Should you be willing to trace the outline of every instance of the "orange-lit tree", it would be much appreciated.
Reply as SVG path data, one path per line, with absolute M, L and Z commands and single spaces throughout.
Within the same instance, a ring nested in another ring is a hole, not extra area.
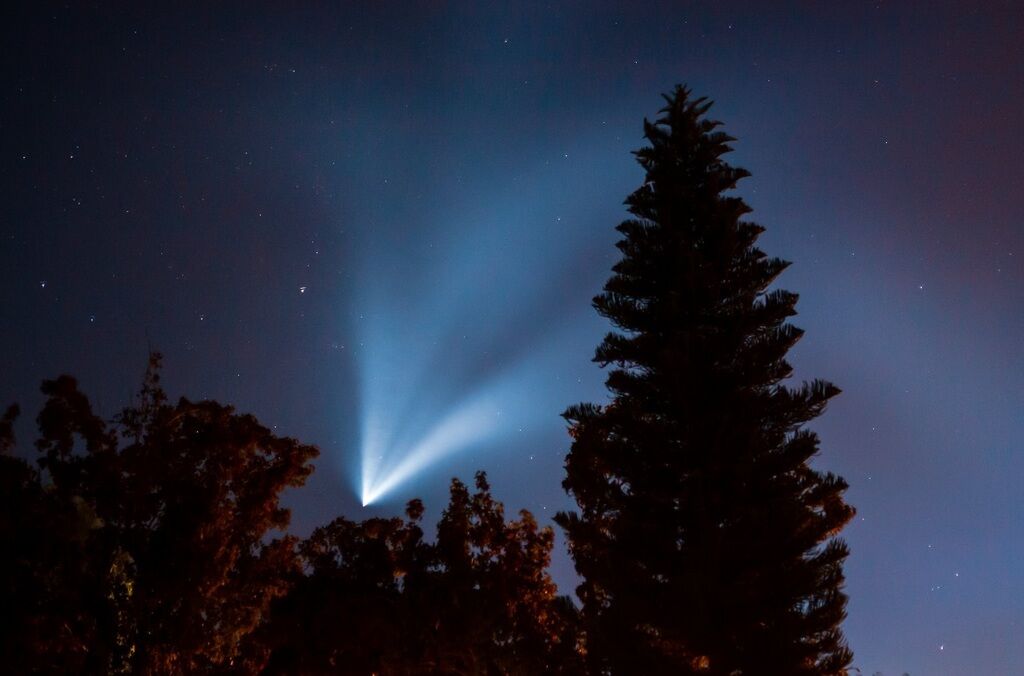
M 252 417 L 211 401 L 169 403 L 159 384 L 159 355 L 153 355 L 139 400 L 109 425 L 95 415 L 73 378 L 63 376 L 42 385 L 47 400 L 38 418 L 40 473 L 14 457 L 3 457 L 0 471 L 4 500 L 17 500 L 19 510 L 0 521 L 5 550 L 0 565 L 15 577 L 5 584 L 0 610 L 4 623 L 16 628 L 3 645 L 6 658 L 35 672 L 86 673 L 222 673 L 234 667 L 246 640 L 262 621 L 272 599 L 284 594 L 298 564 L 292 537 L 270 538 L 287 525 L 290 513 L 279 505 L 279 494 L 287 487 L 303 484 L 317 449 L 274 434 Z
M 450 502 L 439 521 L 435 543 L 425 542 L 419 524 L 424 508 L 418 501 L 409 502 L 406 519 L 371 519 L 357 524 L 342 517 L 317 530 L 300 547 L 309 572 L 276 607 L 265 633 L 273 651 L 267 673 L 508 674 L 580 673 L 574 626 L 575 610 L 567 600 L 555 596 L 555 588 L 547 572 L 554 533 L 548 528 L 541 528 L 525 510 L 517 520 L 506 521 L 502 505 L 494 501 L 483 473 L 477 474 L 474 494 L 458 480 L 452 481 Z

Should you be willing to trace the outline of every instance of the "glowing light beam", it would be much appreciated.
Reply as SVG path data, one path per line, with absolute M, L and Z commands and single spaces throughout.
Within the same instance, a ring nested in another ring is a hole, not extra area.
M 497 189 L 485 180 L 438 187 L 439 208 L 416 215 L 426 239 L 417 240 L 407 225 L 398 233 L 382 223 L 357 235 L 356 282 L 348 325 L 357 373 L 361 411 L 357 463 L 351 475 L 354 489 L 364 506 L 379 502 L 437 462 L 469 448 L 506 449 L 525 432 L 544 427 L 556 430 L 563 424 L 557 414 L 567 402 L 592 398 L 580 395 L 587 387 L 578 372 L 590 369 L 588 354 L 607 328 L 585 305 L 604 278 L 584 275 L 596 240 L 591 225 L 603 212 L 605 169 L 596 160 L 604 143 L 604 130 L 578 138 L 573 155 L 582 167 L 594 167 L 594 175 L 577 171 L 573 185 L 566 184 L 562 171 L 546 162 L 522 167 L 523 180 Z M 575 210 L 575 217 L 563 219 L 564 199 L 550 187 L 557 182 L 590 207 Z M 579 297 L 578 311 L 566 312 L 564 302 L 567 297 Z M 580 354 L 578 369 L 566 355 Z
M 500 413 L 492 402 L 485 399 L 475 401 L 460 408 L 446 418 L 429 432 L 426 437 L 404 456 L 400 462 L 383 476 L 374 480 L 368 477 L 378 468 L 375 462 L 366 463 L 367 456 L 376 458 L 374 446 L 364 449 L 364 473 L 361 499 L 363 506 L 368 505 L 441 457 L 465 448 L 484 439 L 497 429 Z

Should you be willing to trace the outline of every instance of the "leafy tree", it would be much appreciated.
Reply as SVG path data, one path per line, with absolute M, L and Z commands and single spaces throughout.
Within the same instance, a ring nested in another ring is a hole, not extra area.
M 712 104 L 677 86 L 655 123 L 645 122 L 646 146 L 635 153 L 647 176 L 626 202 L 632 217 L 619 225 L 621 259 L 594 306 L 617 327 L 598 347 L 594 361 L 612 368 L 606 381 L 613 398 L 608 405 L 579 404 L 565 412 L 573 439 L 564 484 L 581 511 L 559 514 L 582 582 L 579 588 L 590 667 L 597 674 L 840 674 L 852 661 L 839 627 L 845 615 L 842 563 L 848 553 L 845 543 L 834 537 L 855 513 L 841 498 L 847 484 L 839 477 L 812 469 L 809 462 L 818 450 L 818 437 L 805 427 L 840 390 L 820 380 L 792 389 L 783 383 L 793 372 L 784 356 L 803 334 L 786 320 L 795 313 L 796 294 L 768 288 L 789 263 L 766 256 L 754 244 L 764 228 L 744 219 L 750 207 L 728 192 L 748 173 L 723 161 L 732 140 L 704 115 Z
M 74 379 L 66 376 L 42 383 L 47 399 L 38 417 L 38 469 L 11 454 L 16 406 L 0 418 L 0 644 L 7 669 L 17 673 L 226 673 L 508 674 L 579 673 L 575 607 L 556 593 L 547 571 L 554 534 L 526 512 L 506 522 L 502 505 L 492 499 L 484 473 L 477 474 L 475 493 L 456 479 L 434 543 L 424 541 L 420 524 L 424 508 L 418 500 L 408 504 L 406 519 L 334 520 L 300 543 L 290 536 L 270 537 L 287 526 L 289 512 L 278 505 L 282 489 L 303 484 L 317 449 L 274 435 L 254 419 L 212 401 L 169 403 L 159 381 L 160 355 L 153 355 L 139 398 L 110 424 L 96 415 Z
M 517 520 L 506 523 L 502 504 L 493 500 L 485 473 L 478 472 L 475 479 L 476 492 L 472 494 L 459 480 L 452 480 L 450 502 L 438 524 L 434 566 L 440 573 L 429 580 L 430 586 L 417 592 L 431 610 L 432 624 L 437 628 L 431 644 L 431 662 L 443 666 L 441 673 L 480 674 L 484 673 L 537 674 L 570 668 L 574 645 L 565 606 L 556 601 L 556 589 L 547 571 L 554 534 L 550 528 L 540 528 L 531 513 L 522 509 Z
M 4 543 L 0 555 L 0 651 L 4 656 L 4 668 L 12 673 L 105 673 L 111 664 L 99 655 L 106 654 L 96 643 L 110 614 L 110 605 L 105 595 L 105 572 L 97 556 L 97 543 L 93 536 L 99 522 L 94 509 L 81 496 L 64 494 L 42 480 L 42 474 L 23 459 L 9 454 L 14 445 L 12 424 L 18 412 L 17 406 L 11 406 L 0 425 L 0 542 Z
M 429 565 L 428 547 L 423 543 L 419 523 L 423 506 L 414 500 L 407 508 L 408 520 L 375 518 L 359 523 L 340 517 L 318 529 L 299 546 L 308 574 L 298 576 L 292 592 L 275 603 L 270 622 L 261 630 L 261 638 L 272 650 L 265 674 L 402 673 L 401 665 L 412 664 L 422 651 L 420 623 L 412 620 L 402 590 L 407 579 L 425 575 Z
M 577 654 L 572 626 L 574 607 L 555 597 L 555 588 L 546 571 L 554 535 L 549 528 L 540 529 L 529 512 L 520 512 L 520 519 L 506 523 L 502 505 L 492 499 L 484 473 L 477 474 L 475 494 L 458 480 L 452 480 L 451 500 L 438 525 L 436 543 L 425 543 L 419 524 L 424 508 L 418 500 L 408 504 L 407 519 L 371 519 L 357 524 L 342 517 L 317 530 L 300 547 L 309 572 L 276 607 L 266 633 L 274 649 L 268 673 L 495 674 L 571 673 Z
M 108 424 L 95 415 L 74 379 L 66 376 L 42 384 L 48 398 L 39 416 L 39 473 L 14 458 L 4 457 L 0 469 L 3 497 L 30 516 L 0 520 L 0 534 L 7 543 L 0 567 L 13 573 L 3 592 L 18 610 L 7 610 L 4 620 L 22 623 L 22 640 L 5 645 L 5 654 L 38 672 L 155 674 L 221 672 L 237 668 L 243 645 L 265 616 L 271 600 L 283 595 L 298 565 L 292 537 L 270 539 L 271 532 L 286 528 L 290 513 L 278 504 L 283 489 L 304 483 L 317 449 L 276 435 L 249 416 L 212 401 L 169 403 L 159 383 L 160 355 L 153 355 L 139 400 Z M 9 425 L 0 427 L 0 435 L 9 440 Z

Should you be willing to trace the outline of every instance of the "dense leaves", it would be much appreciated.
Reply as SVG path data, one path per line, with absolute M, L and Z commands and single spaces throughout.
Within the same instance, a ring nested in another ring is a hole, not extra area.
M 47 400 L 38 417 L 38 469 L 11 454 L 16 406 L 0 419 L 0 648 L 12 673 L 255 674 L 515 674 L 578 673 L 575 606 L 557 592 L 547 572 L 554 534 L 525 511 L 509 522 L 481 472 L 474 492 L 455 479 L 433 543 L 425 541 L 419 524 L 425 511 L 418 501 L 409 502 L 406 519 L 334 520 L 303 541 L 283 534 L 290 514 L 278 502 L 282 490 L 304 484 L 317 449 L 273 434 L 251 417 L 212 401 L 169 403 L 159 383 L 159 356 L 154 355 L 138 400 L 109 424 L 97 416 L 73 379 L 66 376 L 42 384 Z
M 109 425 L 96 416 L 72 377 L 63 376 L 42 386 L 48 398 L 38 418 L 40 437 L 36 444 L 41 472 L 12 457 L 1 458 L 4 508 L 1 534 L 5 542 L 3 620 L 12 630 L 4 633 L 3 654 L 34 671 L 69 673 L 171 673 L 222 672 L 232 665 L 246 637 L 259 625 L 272 599 L 285 594 L 290 574 L 299 568 L 292 537 L 269 537 L 287 525 L 289 514 L 277 501 L 284 488 L 301 485 L 312 470 L 309 464 L 317 449 L 274 434 L 250 417 L 211 401 L 168 403 L 159 385 L 159 356 L 154 355 L 139 400 Z
M 269 673 L 489 674 L 572 673 L 577 665 L 573 605 L 555 596 L 555 588 L 546 571 L 553 539 L 551 528 L 539 528 L 530 513 L 523 511 L 518 520 L 506 522 L 502 506 L 491 497 L 484 473 L 477 474 L 475 494 L 457 479 L 452 481 L 450 502 L 438 523 L 436 542 L 426 543 L 419 525 L 424 507 L 416 500 L 408 504 L 407 519 L 371 519 L 357 524 L 342 517 L 317 530 L 300 548 L 310 573 L 301 579 L 291 595 L 279 603 L 267 632 L 275 646 Z
M 644 123 L 648 145 L 636 153 L 647 179 L 626 201 L 632 217 L 619 225 L 621 258 L 594 307 L 618 328 L 599 345 L 594 361 L 613 367 L 606 382 L 613 401 L 604 407 L 584 403 L 566 411 L 573 440 L 564 484 L 581 511 L 559 515 L 583 582 L 579 588 L 591 670 L 597 673 L 839 674 L 852 660 L 839 629 L 845 606 L 842 566 L 847 547 L 834 536 L 854 513 L 841 497 L 846 485 L 840 478 L 813 470 L 807 462 L 817 452 L 818 439 L 802 425 L 819 415 L 839 389 L 819 380 L 793 390 L 782 383 L 792 371 L 784 356 L 803 333 L 785 321 L 795 313 L 796 294 L 769 288 L 788 263 L 765 255 L 754 245 L 763 228 L 743 218 L 750 210 L 740 198 L 727 194 L 747 172 L 723 161 L 732 140 L 705 116 L 711 104 L 680 87 L 669 97 L 658 121 Z

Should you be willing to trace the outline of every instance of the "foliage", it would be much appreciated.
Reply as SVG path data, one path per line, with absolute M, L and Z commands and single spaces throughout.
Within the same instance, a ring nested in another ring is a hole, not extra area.
M 288 525 L 289 512 L 278 504 L 283 489 L 304 484 L 317 449 L 276 435 L 249 416 L 212 401 L 168 403 L 159 383 L 159 355 L 153 355 L 140 397 L 109 425 L 96 416 L 73 378 L 66 376 L 42 384 L 47 400 L 38 417 L 40 437 L 36 444 L 41 472 L 14 457 L 4 457 L 0 475 L 5 510 L 0 532 L 5 539 L 3 621 L 12 631 L 4 633 L 4 655 L 42 672 L 145 673 L 221 672 L 231 666 L 247 636 L 259 625 L 272 599 L 285 594 L 290 574 L 298 565 L 292 537 L 269 538 Z
M 234 673 L 533 674 L 578 672 L 574 605 L 558 597 L 547 571 L 554 534 L 525 511 L 508 523 L 482 472 L 477 475 L 475 492 L 453 479 L 450 503 L 439 521 L 436 542 L 426 543 L 419 525 L 424 511 L 420 501 L 409 502 L 405 519 L 371 519 L 357 524 L 340 516 L 302 541 L 283 534 L 290 514 L 278 502 L 284 488 L 303 485 L 318 450 L 272 433 L 252 417 L 212 401 L 169 403 L 159 381 L 160 356 L 153 355 L 139 398 L 110 424 L 97 417 L 73 378 L 64 376 L 42 384 L 47 399 L 38 417 L 38 469 L 11 454 L 16 406 L 0 418 L 0 536 L 6 546 L 0 560 L 0 624 L 6 667 L 17 673 Z
M 267 633 L 276 645 L 270 664 L 270 673 L 489 674 L 568 673 L 578 658 L 572 624 L 576 609 L 557 596 L 547 571 L 553 539 L 551 528 L 540 528 L 528 512 L 522 511 L 519 519 L 506 523 L 502 505 L 493 500 L 484 473 L 477 474 L 475 494 L 455 478 L 451 485 L 451 499 L 438 524 L 436 543 L 425 543 L 419 524 L 424 510 L 419 500 L 408 503 L 406 519 L 371 519 L 357 524 L 342 517 L 315 531 L 300 549 L 310 572 L 297 585 L 293 594 L 279 603 Z

